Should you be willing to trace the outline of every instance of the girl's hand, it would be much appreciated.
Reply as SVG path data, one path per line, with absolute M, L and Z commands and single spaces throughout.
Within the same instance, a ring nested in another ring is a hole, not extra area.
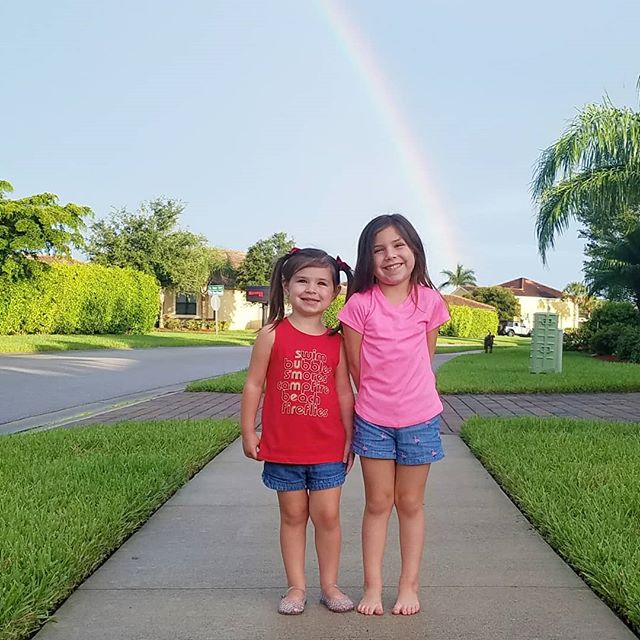
M 355 455 L 351 450 L 351 443 L 349 440 L 345 445 L 344 453 L 343 458 L 343 463 L 347 465 L 346 468 L 347 475 L 352 468 L 354 463 Z
M 244 454 L 247 457 L 254 460 L 258 460 L 258 456 L 260 443 L 260 439 L 255 432 L 251 434 L 247 434 L 242 436 L 242 442 Z

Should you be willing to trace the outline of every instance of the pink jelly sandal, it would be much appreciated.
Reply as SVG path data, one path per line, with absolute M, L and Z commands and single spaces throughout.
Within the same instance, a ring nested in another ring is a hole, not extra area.
M 344 593 L 340 596 L 332 598 L 328 598 L 325 593 L 321 590 L 320 603 L 323 604 L 328 609 L 333 612 L 340 613 L 351 611 L 355 608 L 353 601 Z M 339 589 L 338 585 L 332 585 L 334 586 Z
M 285 615 L 298 615 L 304 612 L 306 601 L 306 590 L 292 585 L 281 598 L 278 608 L 278 613 Z M 296 590 L 302 592 L 303 596 L 303 600 L 294 600 L 289 598 L 289 594 L 292 590 Z

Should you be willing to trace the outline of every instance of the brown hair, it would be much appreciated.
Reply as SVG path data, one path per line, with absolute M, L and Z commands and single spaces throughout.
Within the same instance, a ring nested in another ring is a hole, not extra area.
M 419 284 L 437 290 L 428 274 L 426 256 L 422 241 L 412 224 L 403 216 L 399 214 L 384 214 L 376 217 L 367 224 L 360 235 L 358 243 L 358 252 L 354 278 L 348 289 L 347 299 L 354 293 L 366 291 L 376 284 L 376 279 L 374 273 L 374 255 L 373 251 L 376 234 L 388 227 L 394 227 L 409 247 L 414 255 L 415 265 L 410 278 L 411 283 L 414 287 Z

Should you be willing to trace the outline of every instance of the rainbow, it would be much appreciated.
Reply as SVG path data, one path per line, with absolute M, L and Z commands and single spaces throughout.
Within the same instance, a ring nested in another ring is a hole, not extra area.
M 431 242 L 425 242 L 429 249 L 429 263 L 440 263 L 441 268 L 455 269 L 457 262 L 461 262 L 461 251 L 453 235 L 451 214 L 445 207 L 430 176 L 431 172 L 426 157 L 417 143 L 418 138 L 412 131 L 410 123 L 397 99 L 397 93 L 392 88 L 366 39 L 338 0 L 318 0 L 322 12 L 359 77 L 364 83 L 387 130 L 405 171 L 408 181 L 416 196 L 423 213 L 419 221 L 412 220 L 422 232 L 423 241 L 432 238 Z

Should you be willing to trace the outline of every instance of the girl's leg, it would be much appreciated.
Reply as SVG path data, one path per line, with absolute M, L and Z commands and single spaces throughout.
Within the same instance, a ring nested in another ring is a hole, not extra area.
M 339 598 L 344 595 L 337 586 L 341 546 L 341 531 L 339 510 L 341 491 L 341 486 L 333 488 L 313 491 L 309 491 L 309 513 L 315 529 L 315 541 L 318 560 L 321 588 L 326 597 L 330 599 Z
M 410 615 L 417 613 L 420 609 L 418 593 L 419 585 L 419 578 L 424 542 L 425 523 L 424 514 L 424 493 L 430 465 L 398 465 L 396 469 L 395 482 L 395 495 L 394 499 L 399 521 L 400 544 L 402 565 L 397 600 L 392 610 L 394 614 Z
M 297 491 L 278 491 L 281 524 L 280 529 L 280 539 L 281 549 L 289 590 L 287 596 L 289 600 L 297 602 L 304 602 L 306 585 L 305 574 L 305 564 L 306 530 L 309 513 L 309 499 L 306 490 Z
M 389 519 L 394 502 L 395 469 L 396 465 L 394 460 L 379 459 L 360 457 L 365 489 L 365 504 L 362 529 L 362 540 L 364 579 L 364 594 L 357 608 L 358 612 L 368 615 L 382 615 L 383 611 L 382 600 L 382 591 L 383 585 L 382 566 Z

